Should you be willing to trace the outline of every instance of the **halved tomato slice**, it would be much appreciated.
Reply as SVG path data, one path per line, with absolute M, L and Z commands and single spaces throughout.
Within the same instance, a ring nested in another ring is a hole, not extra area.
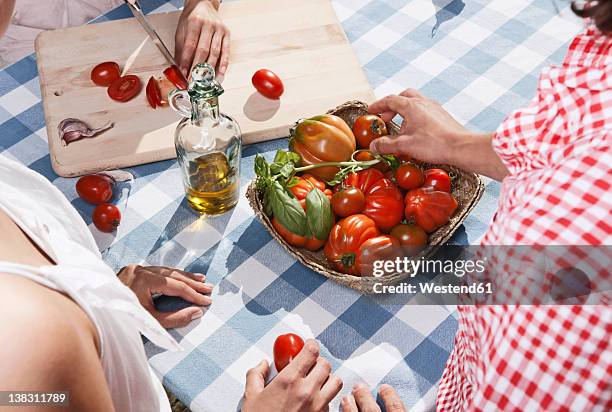
M 108 94 L 111 99 L 121 102 L 126 102 L 138 95 L 142 88 L 142 84 L 140 80 L 137 76 L 133 75 L 127 75 L 116 80 L 110 85 L 107 91 Z
M 146 87 L 146 91 L 147 99 L 152 108 L 160 107 L 162 102 L 161 101 L 161 93 L 159 87 L 155 78 L 151 76 Z

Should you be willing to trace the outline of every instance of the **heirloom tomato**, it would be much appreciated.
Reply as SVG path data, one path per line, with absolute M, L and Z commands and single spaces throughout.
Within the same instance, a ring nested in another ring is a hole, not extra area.
M 405 211 L 406 219 L 414 219 L 415 223 L 429 233 L 433 232 L 440 227 L 449 222 L 450 218 L 454 213 L 459 205 L 456 200 L 449 192 L 436 191 L 431 188 L 420 188 L 407 193 L 405 200 L 406 206 Z
M 320 240 L 313 237 L 309 237 L 297 235 L 293 233 L 287 229 L 280 223 L 275 216 L 272 220 L 272 224 L 277 233 L 289 244 L 294 247 L 303 248 L 311 251 L 315 251 L 320 249 L 325 245 L 325 240 Z
M 336 269 L 342 272 L 355 275 L 360 275 L 360 269 L 358 265 L 358 256 L 361 245 L 369 239 L 379 236 L 379 232 L 374 221 L 368 217 L 362 214 L 350 216 L 340 221 L 333 227 L 326 245 L 325 244 L 324 252 L 327 259 Z
M 350 160 L 352 155 L 356 148 L 355 138 L 350 128 L 341 118 L 331 115 L 323 115 L 300 121 L 295 128 L 289 143 L 290 150 L 300 155 L 300 166 L 306 166 L 318 164 L 325 162 L 341 162 Z M 312 175 L 324 181 L 331 181 L 338 171 L 339 167 L 320 167 L 309 171 Z
M 278 336 L 274 343 L 273 349 L 274 361 L 277 372 L 279 372 L 283 369 L 297 356 L 304 346 L 304 340 L 299 336 L 292 333 L 282 335 Z
M 354 155 L 354 159 L 357 161 L 361 161 L 363 162 L 375 160 L 374 154 L 369 150 L 358 150 Z M 390 165 L 385 161 L 381 161 L 381 162 L 371 167 L 379 170 L 384 173 L 385 173 L 391 169 Z
M 364 193 L 366 200 L 366 204 L 363 213 L 375 221 L 378 228 L 382 231 L 388 231 L 394 226 L 400 223 L 403 217 L 404 202 L 401 192 L 393 182 L 384 177 L 383 173 L 378 170 L 371 168 L 350 174 L 343 182 L 342 185 L 338 185 L 338 190 L 349 187 L 354 187 L 360 190 Z
M 387 128 L 385 122 L 379 117 L 375 115 L 369 114 L 360 117 L 356 120 L 353 129 L 357 144 L 359 148 L 365 149 L 369 148 L 372 141 L 388 134 Z
M 401 255 L 401 247 L 400 243 L 397 239 L 390 236 L 382 235 L 367 240 L 361 245 L 357 257 L 357 266 L 359 267 L 361 276 L 372 277 L 380 277 L 384 275 L 384 273 L 377 273 L 376 270 L 381 270 L 381 268 L 375 268 L 375 262 L 380 261 L 395 261 L 395 259 Z
M 431 187 L 437 191 L 451 192 L 451 178 L 445 170 L 439 169 L 430 169 L 425 172 L 425 178 L 423 186 L 427 187 Z
M 365 196 L 361 190 L 353 187 L 348 187 L 337 192 L 333 195 L 332 202 L 332 206 L 334 214 L 340 217 L 347 217 L 351 215 L 361 213 L 364 209 L 366 205 L 366 200 Z
M 306 174 L 300 177 L 295 177 L 297 183 L 289 188 L 289 189 L 298 200 L 305 211 L 306 211 L 306 197 L 313 189 L 317 188 L 323 192 L 330 201 L 332 200 L 332 191 L 329 189 L 327 189 L 325 184 L 317 179 L 313 176 L 309 174 Z
M 410 190 L 418 188 L 422 186 L 424 182 L 424 176 L 423 172 L 420 167 L 419 167 L 413 163 L 407 162 L 409 163 L 403 163 L 397 170 L 395 176 L 397 184 L 403 189 Z
M 407 256 L 413 256 L 425 249 L 428 241 L 428 235 L 421 227 L 415 224 L 400 224 L 391 229 L 390 235 L 398 240 Z

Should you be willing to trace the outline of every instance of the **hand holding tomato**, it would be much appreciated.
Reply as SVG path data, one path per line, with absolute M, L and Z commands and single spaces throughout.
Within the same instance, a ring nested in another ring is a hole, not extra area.
M 191 70 L 196 64 L 208 62 L 213 68 L 217 68 L 217 75 L 222 76 L 226 73 L 229 62 L 230 48 L 230 31 L 221 19 L 218 13 L 220 1 L 185 0 L 184 7 L 179 20 L 175 36 L 176 51 L 175 58 L 183 74 L 188 77 Z
M 339 392 L 342 387 L 342 380 L 331 373 L 331 364 L 319 355 L 319 344 L 313 340 L 306 340 L 303 348 L 291 363 L 287 366 L 266 386 L 266 381 L 270 371 L 268 363 L 264 361 L 247 372 L 242 412 L 278 411 L 297 412 L 327 412 L 331 401 Z

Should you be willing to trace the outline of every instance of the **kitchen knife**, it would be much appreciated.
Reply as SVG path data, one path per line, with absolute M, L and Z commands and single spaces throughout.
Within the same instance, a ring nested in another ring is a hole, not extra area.
M 146 18 L 138 1 L 139 0 L 124 0 L 137 20 L 146 32 L 150 38 L 163 55 L 170 65 L 176 65 L 175 59 L 163 42 L 159 36 L 156 31 L 150 24 Z

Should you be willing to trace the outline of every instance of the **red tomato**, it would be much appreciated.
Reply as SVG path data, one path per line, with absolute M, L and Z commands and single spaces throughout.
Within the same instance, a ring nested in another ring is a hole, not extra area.
M 392 237 L 383 235 L 369 239 L 360 246 L 357 256 L 357 265 L 359 268 L 362 276 L 371 277 L 375 276 L 379 277 L 384 275 L 381 273 L 376 273 L 374 267 L 376 261 L 393 261 L 401 255 L 401 246 L 398 240 Z
M 313 237 L 313 238 L 302 236 L 295 234 L 287 229 L 274 217 L 272 220 L 272 224 L 277 233 L 289 244 L 292 246 L 306 249 L 310 251 L 316 251 L 322 248 L 325 244 L 325 240 L 320 240 Z
M 358 161 L 370 161 L 375 159 L 375 157 L 371 151 L 367 150 L 360 150 L 354 155 L 354 159 Z M 383 161 L 371 167 L 379 170 L 384 173 L 385 173 L 391 169 L 389 165 L 386 161 Z
M 283 95 L 284 91 L 284 86 L 280 78 L 273 72 L 269 70 L 265 69 L 261 69 L 255 73 L 252 79 L 252 83 L 256 90 L 261 94 L 266 97 L 270 99 L 278 99 Z
M 279 372 L 283 370 L 299 353 L 302 349 L 304 345 L 303 339 L 299 336 L 292 333 L 277 336 L 273 347 L 274 361 L 276 369 Z
M 306 174 L 300 177 L 296 177 L 298 183 L 289 188 L 289 189 L 298 200 L 302 206 L 305 211 L 306 209 L 306 198 L 309 193 L 315 188 L 317 188 L 323 192 L 327 196 L 330 201 L 332 200 L 332 191 L 326 187 L 325 183 L 317 179 L 313 176 L 309 174 Z
M 366 198 L 362 191 L 354 187 L 350 187 L 339 191 L 333 195 L 332 202 L 333 213 L 340 217 L 347 217 L 351 215 L 357 214 L 362 212 L 366 205 Z
M 161 107 L 162 101 L 160 89 L 155 78 L 151 76 L 146 87 L 146 91 L 147 99 L 152 108 Z
M 116 80 L 110 85 L 107 91 L 108 94 L 111 99 L 121 102 L 126 102 L 138 95 L 142 88 L 142 84 L 140 80 L 137 76 L 133 75 L 127 75 Z
M 385 122 L 379 117 L 375 115 L 370 114 L 362 116 L 357 119 L 353 127 L 353 131 L 359 148 L 368 149 L 372 141 L 388 134 Z
M 84 176 L 79 179 L 76 184 L 76 191 L 80 198 L 91 204 L 97 205 L 108 202 L 113 197 L 113 183 L 110 178 L 100 175 L 87 175 L 89 176 Z
M 407 256 L 413 256 L 424 250 L 427 245 L 428 239 L 427 233 L 419 226 L 415 224 L 401 224 L 396 226 L 390 231 L 390 235 L 398 240 Z
M 163 73 L 168 80 L 173 83 L 176 88 L 180 90 L 187 90 L 189 86 L 187 79 L 185 78 L 183 74 L 177 66 L 173 65 L 165 69 Z
M 110 86 L 114 81 L 121 77 L 121 73 L 120 68 L 118 64 L 114 62 L 104 62 L 94 67 L 91 73 L 91 79 L 95 84 L 99 86 L 106 87 Z
M 366 206 L 363 213 L 375 221 L 378 228 L 382 231 L 388 231 L 394 226 L 400 223 L 403 217 L 404 204 L 402 195 L 400 191 L 394 183 L 384 177 L 383 173 L 378 170 L 372 168 L 350 174 L 344 181 L 340 187 L 354 187 L 360 189 L 364 194 L 366 198 Z
M 446 171 L 441 169 L 430 169 L 425 172 L 425 180 L 423 186 L 427 187 L 431 187 L 437 191 L 451 192 L 451 181 L 450 177 Z
M 100 231 L 109 233 L 114 231 L 120 224 L 121 218 L 121 214 L 117 207 L 111 204 L 106 203 L 98 205 L 94 210 L 93 215 L 93 223 Z
M 407 219 L 414 219 L 417 225 L 429 233 L 433 232 L 440 227 L 449 222 L 450 218 L 457 209 L 458 204 L 454 197 L 448 192 L 435 191 L 431 188 L 422 188 L 408 192 L 405 199 L 406 204 L 405 213 Z
M 359 276 L 361 274 L 358 262 L 359 258 L 358 255 L 361 245 L 369 239 L 379 236 L 378 230 L 374 221 L 368 217 L 362 214 L 350 216 L 340 221 L 333 227 L 326 245 L 325 244 L 324 252 L 327 259 L 337 270 L 346 273 Z
M 403 163 L 397 170 L 395 175 L 397 184 L 402 188 L 406 190 L 410 190 L 418 188 L 422 186 L 424 182 L 424 175 L 422 171 L 418 166 L 413 163 Z

